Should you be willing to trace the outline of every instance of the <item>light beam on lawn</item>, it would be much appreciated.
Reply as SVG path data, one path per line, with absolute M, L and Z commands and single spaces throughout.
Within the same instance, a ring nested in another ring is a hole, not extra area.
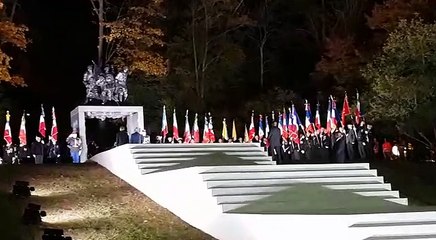
M 46 197 L 52 197 L 61 196 L 65 195 L 72 194 L 72 191 L 63 191 L 49 190 L 51 189 L 37 187 L 33 193 L 33 196 Z

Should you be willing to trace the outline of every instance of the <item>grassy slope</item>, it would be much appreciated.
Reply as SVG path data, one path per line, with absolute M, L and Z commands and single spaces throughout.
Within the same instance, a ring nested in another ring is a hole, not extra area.
M 173 239 L 214 239 L 209 236 L 185 223 L 167 210 L 161 207 L 126 183 L 111 174 L 105 169 L 94 164 L 88 164 L 79 166 L 66 165 L 46 166 L 36 166 L 0 167 L 0 208 L 6 209 L 6 214 L 2 214 L 0 218 L 0 239 L 14 240 L 19 238 L 4 236 L 20 230 L 20 226 L 16 224 L 22 211 L 17 204 L 9 200 L 5 192 L 9 191 L 13 180 L 27 180 L 37 189 L 29 201 L 40 204 L 48 216 L 44 218 L 44 226 L 64 229 L 68 235 L 76 239 L 91 239 L 100 240 L 118 239 L 122 240 Z M 25 205 L 24 201 L 21 206 Z

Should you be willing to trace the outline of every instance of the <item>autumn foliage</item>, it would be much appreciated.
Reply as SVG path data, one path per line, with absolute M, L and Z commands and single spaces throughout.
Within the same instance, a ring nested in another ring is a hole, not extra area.
M 117 65 L 128 65 L 133 72 L 137 71 L 143 74 L 154 76 L 164 76 L 167 72 L 166 60 L 161 53 L 164 46 L 164 33 L 160 27 L 155 23 L 165 17 L 161 15 L 161 1 L 155 0 L 141 6 L 129 7 L 126 14 L 117 21 L 105 24 L 110 29 L 110 33 L 106 37 L 106 41 L 110 44 L 115 44 L 115 56 L 114 60 Z
M 0 1 L 0 81 L 4 81 L 16 86 L 21 86 L 25 85 L 24 81 L 21 77 L 11 74 L 11 65 L 12 57 L 8 50 L 12 48 L 17 48 L 24 51 L 26 48 L 28 42 L 25 35 L 28 30 L 25 26 L 16 24 L 8 20 L 5 14 L 4 4 Z

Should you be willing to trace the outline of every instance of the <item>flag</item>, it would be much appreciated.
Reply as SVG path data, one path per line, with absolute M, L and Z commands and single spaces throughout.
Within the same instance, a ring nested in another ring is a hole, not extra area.
M 251 121 L 250 126 L 248 132 L 249 135 L 248 136 L 250 141 L 254 138 L 255 134 L 254 118 L 254 111 L 253 109 L 251 117 Z
M 332 123 L 331 118 L 331 100 L 329 97 L 328 102 L 327 116 L 326 123 L 326 130 L 328 135 L 330 135 L 332 128 L 331 121 Z
M 271 118 L 274 123 L 275 119 L 275 113 L 276 112 L 272 111 L 272 115 L 270 116 L 273 118 Z
M 290 136 L 288 135 L 289 129 L 289 120 L 287 116 L 285 108 L 283 108 L 282 119 L 283 117 L 282 123 L 283 129 L 282 133 L 282 137 L 286 139 Z
M 356 102 L 355 117 L 355 121 L 357 125 L 359 125 L 361 120 L 361 108 L 360 103 L 359 94 L 360 93 L 356 92 Z
M 279 111 L 278 120 L 279 118 L 278 123 L 278 127 L 280 131 L 281 136 L 283 136 L 283 129 L 282 116 L 280 112 Z
M 232 133 L 232 137 L 233 141 L 236 141 L 237 139 L 237 134 L 236 129 L 235 120 L 233 120 Z
M 191 132 L 190 128 L 188 115 L 189 111 L 187 109 L 186 111 L 185 118 L 185 122 L 184 139 L 184 143 L 190 143 L 191 139 Z
M 166 108 L 164 104 L 163 108 L 162 121 L 162 126 L 161 130 L 162 136 L 162 142 L 165 142 L 166 137 L 168 133 L 168 126 L 166 114 Z
M 270 129 L 268 120 L 268 116 L 266 116 L 265 119 L 265 137 L 268 137 L 269 135 Z
M 214 143 L 216 139 L 215 140 L 215 136 L 213 128 L 212 118 L 210 112 L 209 113 L 209 124 L 208 128 L 209 132 L 209 139 L 211 143 Z
M 290 125 L 289 130 L 290 137 L 295 143 L 299 144 L 300 142 L 298 131 L 298 126 L 301 125 L 297 112 L 296 112 L 294 104 L 292 104 L 291 115 L 292 116 Z
M 331 101 L 331 126 L 332 130 L 335 130 L 338 126 L 337 116 L 336 103 L 335 99 L 331 96 L 330 95 Z
M 265 135 L 263 124 L 263 122 L 262 115 L 259 115 L 259 129 L 258 131 L 259 139 L 262 139 Z
M 202 143 L 203 142 L 204 143 L 209 143 L 209 126 L 207 117 L 205 114 L 204 121 L 203 137 Z
M 176 109 L 174 109 L 173 112 L 173 141 L 178 141 L 179 137 L 178 127 L 176 115 Z
M 55 108 L 53 106 L 52 109 L 52 120 L 51 135 L 52 139 L 56 142 L 58 141 L 58 130 L 56 118 L 55 112 Z
M 12 138 L 10 124 L 10 116 L 9 111 L 6 111 L 6 121 L 4 131 L 4 140 L 5 140 L 7 145 L 13 144 L 12 143 Z
M 41 103 L 41 112 L 39 124 L 39 131 L 40 135 L 44 138 L 46 137 L 46 132 L 45 115 L 43 106 Z
M 350 115 L 351 111 L 350 113 L 350 108 L 349 106 L 347 94 L 345 92 L 345 95 L 343 105 L 342 113 L 341 118 L 342 126 L 345 127 L 346 125 L 346 116 Z
M 248 132 L 246 124 L 245 123 L 244 129 L 245 127 L 244 132 L 244 142 L 247 143 L 250 141 Z
M 223 122 L 222 137 L 223 139 L 227 141 L 229 138 L 227 128 L 226 120 L 224 117 Z
M 320 104 L 318 102 L 315 116 L 315 126 L 317 130 L 320 130 L 321 128 L 320 114 L 319 111 Z
M 25 112 L 24 111 L 21 120 L 19 136 L 20 145 L 27 145 L 27 141 L 26 126 Z
M 305 124 L 306 132 L 310 133 L 314 133 L 315 130 L 312 123 L 312 116 L 311 112 L 310 105 L 306 99 L 305 108 L 306 113 L 305 120 Z
M 194 143 L 199 143 L 200 141 L 200 135 L 198 123 L 198 115 L 196 112 L 193 126 L 193 135 Z

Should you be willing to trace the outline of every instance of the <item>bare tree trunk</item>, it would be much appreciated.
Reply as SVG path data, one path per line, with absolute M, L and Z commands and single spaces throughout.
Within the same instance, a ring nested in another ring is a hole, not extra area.
M 264 84 L 264 49 L 263 45 L 260 45 L 259 49 L 260 53 L 260 85 L 263 90 Z
M 12 23 L 13 21 L 13 19 L 16 12 L 16 10 L 18 3 L 17 4 L 18 0 L 14 0 L 11 12 L 10 18 L 9 18 Z
M 191 26 L 192 30 L 191 34 L 192 36 L 192 41 L 193 53 L 194 63 L 195 81 L 195 87 L 197 95 L 198 96 L 200 96 L 200 89 L 199 72 L 199 68 L 197 52 L 197 48 L 195 32 L 195 8 L 196 7 L 192 6 L 192 22 Z
M 99 0 L 98 19 L 99 28 L 98 45 L 98 66 L 101 67 L 103 63 L 103 49 L 104 31 L 104 0 Z
M 204 0 L 201 2 L 203 3 L 204 13 L 204 23 L 205 27 L 204 32 L 204 51 L 202 59 L 201 78 L 201 98 L 204 99 L 205 95 L 206 75 L 207 64 L 208 48 L 209 44 L 208 35 L 208 23 L 209 25 L 208 16 L 207 5 L 205 4 Z

